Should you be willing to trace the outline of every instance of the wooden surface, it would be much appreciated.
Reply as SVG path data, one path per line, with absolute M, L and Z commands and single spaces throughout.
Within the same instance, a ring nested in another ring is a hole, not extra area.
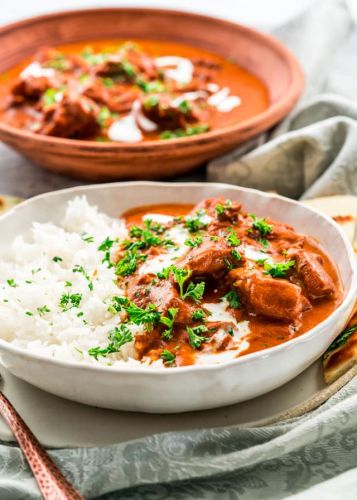
M 184 173 L 267 129 L 284 117 L 291 109 L 302 91 L 303 81 L 299 65 L 290 53 L 277 41 L 252 29 L 220 20 L 182 12 L 144 9 L 97 9 L 44 16 L 5 27 L 0 30 L 0 72 L 34 53 L 39 46 L 54 45 L 90 39 L 95 32 L 98 39 L 119 36 L 123 38 L 151 38 L 155 33 L 155 39 L 167 39 L 203 48 L 235 60 L 242 66 L 263 80 L 269 89 L 271 105 L 266 111 L 255 117 L 225 128 L 194 137 L 129 145 L 125 144 L 100 143 L 45 137 L 0 124 L 0 139 L 35 163 L 52 171 L 90 181 L 101 181 L 115 179 L 150 179 L 170 177 Z

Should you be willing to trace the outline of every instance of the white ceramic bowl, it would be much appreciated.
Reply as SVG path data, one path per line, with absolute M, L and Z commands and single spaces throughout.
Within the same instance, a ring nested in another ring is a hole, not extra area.
M 76 195 L 86 195 L 91 204 L 95 204 L 103 211 L 114 217 L 134 206 L 157 203 L 196 203 L 207 197 L 222 196 L 241 201 L 246 211 L 273 218 L 293 225 L 297 230 L 315 237 L 330 254 L 338 266 L 345 292 L 344 301 L 327 319 L 305 334 L 281 345 L 214 366 L 194 366 L 166 369 L 155 369 L 123 367 L 117 368 L 93 366 L 61 361 L 32 354 L 0 339 L 0 359 L 9 371 L 20 378 L 44 390 L 75 401 L 106 408 L 145 412 L 168 413 L 207 409 L 231 404 L 250 399 L 272 390 L 294 378 L 317 359 L 340 332 L 350 315 L 357 295 L 357 276 L 352 248 L 340 229 L 333 221 L 317 211 L 288 199 L 250 189 L 221 184 L 195 183 L 167 183 L 127 182 L 73 188 L 38 196 L 16 207 L 0 218 L 0 256 L 7 253 L 11 242 L 17 234 L 26 232 L 33 221 L 46 222 L 60 222 L 67 201 Z

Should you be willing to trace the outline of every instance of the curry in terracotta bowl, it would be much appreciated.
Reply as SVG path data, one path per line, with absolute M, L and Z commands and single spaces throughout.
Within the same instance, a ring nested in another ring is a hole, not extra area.
M 248 139 L 278 122 L 294 105 L 302 90 L 302 77 L 299 65 L 290 53 L 277 41 L 252 29 L 217 19 L 181 12 L 144 9 L 96 9 L 53 14 L 28 20 L 2 28 L 0 32 L 0 138 L 38 164 L 55 171 L 91 180 L 134 177 L 139 178 L 167 177 L 184 172 Z

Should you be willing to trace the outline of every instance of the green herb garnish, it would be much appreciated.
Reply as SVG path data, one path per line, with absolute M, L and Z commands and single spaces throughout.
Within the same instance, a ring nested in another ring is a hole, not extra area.
M 284 262 L 274 263 L 269 261 L 265 261 L 264 264 L 264 274 L 270 274 L 272 277 L 277 278 L 284 278 L 286 274 L 295 264 L 295 260 L 290 260 Z
M 185 129 L 181 128 L 173 130 L 167 130 L 163 131 L 160 135 L 160 139 L 162 139 L 166 140 L 184 137 L 192 136 L 207 132 L 209 130 L 209 126 L 207 125 L 198 125 L 196 126 L 190 126 Z
M 238 246 L 241 244 L 241 240 L 238 237 L 237 233 L 233 230 L 231 230 L 227 237 L 226 235 L 226 240 L 229 246 Z
M 176 354 L 173 353 L 166 349 L 162 351 L 160 355 L 161 359 L 164 361 L 165 365 L 170 366 L 175 362 L 176 358 Z
M 177 308 L 169 308 L 167 312 L 167 317 L 163 316 L 160 317 L 160 322 L 166 326 L 167 326 L 167 329 L 163 331 L 162 336 L 165 340 L 169 340 L 172 336 L 173 329 L 174 323 L 175 318 L 179 311 L 179 309 Z
M 89 243 L 93 243 L 94 241 L 94 237 L 89 235 L 85 232 L 81 233 L 81 238 L 84 242 Z
M 203 240 L 204 239 L 200 236 L 195 236 L 197 237 L 190 239 L 188 239 L 183 243 L 187 246 L 191 246 L 189 247 L 195 248 L 202 244 Z
M 268 223 L 266 218 L 260 218 L 256 217 L 253 213 L 248 215 L 253 219 L 252 228 L 257 230 L 259 231 L 261 236 L 263 237 L 267 235 L 272 234 L 271 233 L 273 229 L 273 225 Z
M 138 254 L 137 250 L 136 248 L 126 251 L 123 258 L 116 263 L 115 268 L 115 274 L 121 276 L 128 276 L 132 274 L 136 271 L 137 267 L 139 261 L 145 260 L 148 256 Z
M 109 268 L 113 267 L 113 264 L 110 259 L 110 251 L 115 241 L 108 237 L 98 246 L 98 251 L 102 251 L 105 252 L 105 255 L 103 259 L 102 258 L 102 263 L 107 263 L 107 267 Z
M 241 307 L 241 303 L 238 294 L 233 290 L 232 290 L 225 294 L 223 298 L 228 302 L 229 306 L 230 307 L 234 309 L 240 309 Z
M 206 314 L 204 310 L 202 309 L 198 309 L 194 311 L 191 317 L 192 320 L 202 320 L 206 318 Z
M 55 104 L 61 100 L 63 96 L 63 91 L 60 90 L 55 88 L 49 88 L 43 93 L 42 97 L 43 101 L 45 107 L 49 107 Z
M 133 340 L 132 334 L 126 325 L 122 324 L 118 327 L 114 327 L 109 333 L 108 336 L 110 343 L 106 348 L 95 347 L 88 350 L 88 354 L 98 359 L 98 355 L 104 357 L 111 353 L 118 352 L 122 346 L 129 342 Z
M 82 294 L 76 293 L 78 294 L 63 293 L 61 297 L 60 298 L 59 306 L 64 312 L 69 310 L 73 308 L 78 308 L 82 299 Z
M 9 279 L 8 278 L 7 283 L 10 287 L 14 288 L 18 287 L 18 286 L 14 279 Z
M 39 307 L 38 306 L 37 311 L 40 316 L 42 316 L 46 313 L 49 313 L 50 311 L 50 309 L 45 305 L 41 307 Z
M 329 353 L 340 348 L 341 347 L 346 343 L 352 334 L 356 332 L 357 328 L 357 324 L 352 326 L 344 330 L 332 343 L 329 347 L 324 355 L 325 358 L 328 353 Z
M 202 220 L 206 213 L 205 211 L 201 209 L 196 212 L 193 216 L 187 216 L 184 221 L 184 225 L 188 228 L 189 232 L 193 233 L 206 228 L 208 226 L 209 222 Z
M 229 199 L 227 199 L 224 204 L 217 204 L 215 208 L 217 216 L 219 217 L 223 216 L 225 212 L 230 210 L 232 206 L 232 201 Z
M 183 114 L 186 114 L 190 112 L 192 108 L 190 103 L 186 100 L 184 100 L 179 103 L 178 108 Z
M 197 326 L 192 328 L 187 326 L 186 329 L 187 332 L 189 337 L 189 342 L 192 347 L 196 349 L 200 348 L 202 343 L 206 341 L 208 339 L 202 335 L 200 334 L 207 332 L 208 330 L 206 326 L 204 325 L 199 325 Z
M 58 256 L 54 256 L 52 259 L 52 261 L 56 263 L 64 261 L 63 260 L 62 258 Z
M 73 273 L 81 273 L 85 278 L 88 282 L 88 287 L 90 291 L 93 291 L 93 283 L 90 277 L 82 266 L 78 265 L 75 265 L 75 266 L 72 270 Z

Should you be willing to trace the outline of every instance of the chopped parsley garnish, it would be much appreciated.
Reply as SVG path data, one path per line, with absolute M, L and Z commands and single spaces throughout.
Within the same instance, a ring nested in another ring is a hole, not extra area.
M 82 53 L 81 52 L 81 57 L 86 60 L 86 61 L 89 65 L 94 66 L 100 64 L 104 62 L 108 59 L 109 55 L 109 54 L 103 52 L 101 53 L 94 53 L 91 47 L 86 47 Z
M 201 301 L 204 294 L 205 288 L 205 282 L 201 282 L 196 284 L 190 282 L 187 288 L 185 293 L 181 296 L 183 300 L 190 298 L 195 302 L 199 302 Z
M 350 337 L 357 329 L 357 325 L 354 325 L 344 330 L 332 343 L 327 350 L 324 356 L 325 357 L 330 352 L 340 348 L 341 347 L 347 342 Z
M 88 350 L 88 354 L 98 359 L 98 355 L 104 357 L 111 353 L 118 352 L 122 346 L 129 342 L 133 340 L 132 334 L 126 325 L 122 324 L 118 327 L 114 327 L 109 333 L 108 336 L 110 342 L 106 348 L 95 347 Z
M 33 313 L 29 311 L 27 311 L 24 313 L 28 316 L 33 316 Z
M 70 63 L 65 57 L 63 54 L 59 54 L 54 57 L 54 58 L 47 61 L 43 63 L 43 66 L 49 68 L 55 69 L 59 71 L 65 71 L 69 69 L 70 67 Z
M 169 272 L 171 271 L 177 284 L 179 285 L 180 295 L 182 299 L 184 295 L 184 284 L 191 274 L 191 273 L 188 269 L 184 269 L 178 268 L 174 266 L 169 266 Z M 165 270 L 164 268 L 163 273 L 165 273 L 165 277 L 169 276 L 168 275 L 166 276 L 166 268 Z
M 169 308 L 167 312 L 167 317 L 163 316 L 160 317 L 160 322 L 166 326 L 167 326 L 167 329 L 163 331 L 162 336 L 165 340 L 169 340 L 172 336 L 173 329 L 174 323 L 175 318 L 179 311 L 179 309 L 177 308 Z
M 98 251 L 101 251 L 105 253 L 103 260 L 102 258 L 102 263 L 107 263 L 107 267 L 109 268 L 113 267 L 113 264 L 110 259 L 110 251 L 112 247 L 116 240 L 113 240 L 108 237 L 98 246 Z
M 203 229 L 207 228 L 208 224 L 210 224 L 206 221 L 201 219 L 203 219 L 203 218 L 206 214 L 205 210 L 201 209 L 196 212 L 194 216 L 188 216 L 185 218 L 184 225 L 188 228 L 189 232 L 193 233 Z
M 43 93 L 42 97 L 44 104 L 45 107 L 49 107 L 55 104 L 61 100 L 63 96 L 63 92 L 59 89 L 53 88 L 49 88 Z
M 158 278 L 163 279 L 167 279 L 171 271 L 173 266 L 169 266 L 165 268 L 161 270 L 163 271 L 157 273 Z
M 205 287 L 205 283 L 203 281 L 199 283 L 195 284 L 190 282 L 185 291 L 184 289 L 184 285 L 187 280 L 191 275 L 191 271 L 187 269 L 183 268 L 178 268 L 173 265 L 171 265 L 161 271 L 156 275 L 161 279 L 167 279 L 171 272 L 174 278 L 179 287 L 181 299 L 186 300 L 184 299 L 190 298 L 196 302 L 199 302 L 202 298 L 204 294 Z
M 178 109 L 184 114 L 186 114 L 190 112 L 192 108 L 190 103 L 186 100 L 182 100 L 178 106 Z
M 152 81 L 148 82 L 139 77 L 137 77 L 135 81 L 136 85 L 142 90 L 146 93 L 155 92 L 155 93 L 159 93 L 164 92 L 166 88 L 164 84 L 161 81 L 157 80 Z
M 101 251 L 106 251 L 111 249 L 115 241 L 116 240 L 112 240 L 108 237 L 99 245 L 98 250 Z
M 65 287 L 71 287 L 72 286 L 72 282 L 68 281 L 65 282 Z
M 138 254 L 137 250 L 135 247 L 134 249 L 126 251 L 122 259 L 117 262 L 115 266 L 115 274 L 121 276 L 128 276 L 134 273 L 137 269 L 138 261 L 145 260 L 148 256 Z
M 225 257 L 224 256 L 223 261 L 225 265 L 228 270 L 232 270 L 233 269 L 233 265 L 232 264 L 229 260 L 229 259 Z
M 203 240 L 204 239 L 200 236 L 196 236 L 195 238 L 188 239 L 183 243 L 187 246 L 191 246 L 189 247 L 195 248 L 202 244 Z
M 89 243 L 93 243 L 94 241 L 94 237 L 89 235 L 85 232 L 81 233 L 81 238 L 84 242 Z
M 88 287 L 90 291 L 93 291 L 93 283 L 90 277 L 82 266 L 78 265 L 75 265 L 75 266 L 72 270 L 73 273 L 81 273 L 85 278 L 88 282 Z
M 191 317 L 192 320 L 202 320 L 206 318 L 206 314 L 204 310 L 202 309 L 196 309 L 198 310 L 194 311 Z
M 52 259 L 52 261 L 56 263 L 64 261 L 63 260 L 62 258 L 58 256 L 54 256 Z
M 130 322 L 134 323 L 138 325 L 142 324 L 146 326 L 149 331 L 160 322 L 160 314 L 157 309 L 155 304 L 150 304 L 144 309 L 138 306 L 134 302 L 130 302 L 126 305 L 123 305 L 123 309 L 128 313 Z
M 124 306 L 129 304 L 129 300 L 126 297 L 114 296 L 111 303 L 108 307 L 108 312 L 109 312 L 114 315 L 122 310 Z
M 261 236 L 263 237 L 267 235 L 272 234 L 271 233 L 273 229 L 273 225 L 268 223 L 266 218 L 260 218 L 256 217 L 253 213 L 248 215 L 253 219 L 252 228 L 257 230 L 259 231 Z
M 75 294 L 65 293 L 64 292 L 60 298 L 59 306 L 64 312 L 69 310 L 73 308 L 78 308 L 81 302 L 82 298 L 82 294 L 77 293 Z
M 270 244 L 269 244 L 268 240 L 265 239 L 265 238 L 261 238 L 258 240 L 261 245 L 263 246 L 264 250 L 270 249 L 269 248 Z
M 227 199 L 224 204 L 217 204 L 215 208 L 217 216 L 219 217 L 223 216 L 225 212 L 230 210 L 232 206 L 232 201 L 228 199 Z
M 18 286 L 14 279 L 9 279 L 8 278 L 7 283 L 10 287 L 14 288 L 18 287 Z
M 189 126 L 185 129 L 181 128 L 173 130 L 167 130 L 163 131 L 160 135 L 160 139 L 168 140 L 177 138 L 184 137 L 192 136 L 207 132 L 209 130 L 209 126 L 204 124 L 200 125 L 192 126 Z
M 164 361 L 165 365 L 170 366 L 175 362 L 176 358 L 176 354 L 173 353 L 166 349 L 165 349 L 161 352 L 160 356 L 163 361 Z
M 155 95 L 151 95 L 146 98 L 143 103 L 144 108 L 149 109 L 150 109 L 159 105 L 159 97 Z
M 107 125 L 108 121 L 116 118 L 119 116 L 115 113 L 112 113 L 107 106 L 102 106 L 99 111 L 98 115 L 97 116 L 97 122 L 101 128 Z
M 272 277 L 277 278 L 284 278 L 286 274 L 295 264 L 295 260 L 289 260 L 289 261 L 274 263 L 269 261 L 265 261 L 264 264 L 264 274 L 270 274 Z
M 41 307 L 39 307 L 38 306 L 37 311 L 40 316 L 44 316 L 43 315 L 50 312 L 50 309 L 45 305 Z
M 149 219 L 144 221 L 144 228 L 135 225 L 130 228 L 129 233 L 130 237 L 135 239 L 134 241 L 130 240 L 125 240 L 122 244 L 124 248 L 129 250 L 136 249 L 144 250 L 149 248 L 153 246 L 172 246 L 174 245 L 173 241 L 167 239 L 163 239 L 158 236 L 158 234 L 162 234 L 165 230 L 162 224 L 156 223 Z
M 227 235 L 226 239 L 229 246 L 238 246 L 241 244 L 241 240 L 238 237 L 237 233 L 233 230 L 232 229 L 228 235 Z
M 186 329 L 189 338 L 189 342 L 192 347 L 196 349 L 200 348 L 202 343 L 206 341 L 208 339 L 207 338 L 200 334 L 207 332 L 208 330 L 206 326 L 204 325 L 199 325 L 197 326 L 192 328 L 187 326 Z
M 104 86 L 108 88 L 112 88 L 114 85 L 114 80 L 112 78 L 108 77 L 104 77 L 103 79 L 102 77 L 102 82 Z
M 241 260 L 241 255 L 237 250 L 233 249 L 232 251 L 231 249 L 231 254 L 234 259 L 237 260 Z
M 225 294 L 223 298 L 228 302 L 230 308 L 237 309 L 241 308 L 241 303 L 238 294 L 233 290 L 232 290 Z

